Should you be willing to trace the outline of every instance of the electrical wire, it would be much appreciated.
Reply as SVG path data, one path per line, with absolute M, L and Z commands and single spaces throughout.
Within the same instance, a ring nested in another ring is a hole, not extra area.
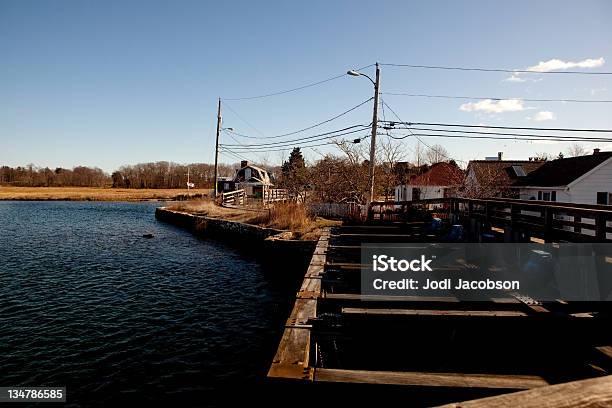
M 326 143 L 317 144 L 311 145 L 300 145 L 288 146 L 283 148 L 273 149 L 266 149 L 262 150 L 254 149 L 245 150 L 245 151 L 238 150 L 238 152 L 242 153 L 257 152 L 269 152 L 284 151 L 291 150 L 294 148 L 306 149 L 307 148 L 323 146 L 330 145 L 336 145 L 336 143 L 334 142 L 328 142 Z
M 347 76 L 347 72 L 325 79 L 294 88 L 289 89 L 260 95 L 244 97 L 232 98 L 222 98 L 222 100 L 236 101 L 245 100 L 249 100 L 265 98 L 273 96 L 281 95 L 301 90 L 315 86 L 325 83 Z M 357 69 L 358 70 L 363 70 L 371 67 L 376 64 L 371 64 Z
M 401 67 L 414 68 L 427 69 L 448 70 L 469 71 L 492 72 L 519 73 L 542 74 L 567 74 L 590 75 L 612 75 L 612 72 L 597 72 L 575 71 L 545 71 L 545 72 L 534 70 L 504 69 L 491 69 L 487 68 L 465 67 L 438 66 L 426 65 L 400 64 L 394 63 L 380 63 L 381 66 Z
M 363 131 L 365 127 L 366 129 L 370 125 L 356 125 L 348 128 L 342 129 L 337 131 L 329 132 L 322 134 L 314 135 L 297 139 L 266 143 L 254 144 L 244 144 L 239 142 L 233 138 L 240 146 L 249 147 L 271 146 L 278 145 L 284 145 L 286 144 L 291 145 L 296 143 L 294 142 L 310 141 L 314 141 L 334 138 L 335 137 L 347 135 L 352 134 Z M 237 146 L 234 144 L 224 144 L 224 146 Z M 349 129 L 353 129 L 355 130 L 345 131 Z M 358 129 L 354 129 L 355 127 L 359 127 Z
M 490 136 L 486 136 L 457 134 L 450 135 L 444 134 L 410 133 L 399 137 L 391 135 L 388 136 L 396 140 L 402 140 L 410 136 L 419 137 L 431 137 L 454 138 L 480 139 L 503 140 L 542 141 L 578 142 L 593 141 L 589 139 L 570 137 L 566 138 L 554 137 L 547 138 L 535 137 Z M 612 139 L 597 139 L 596 141 L 606 143 L 612 143 Z
M 414 136 L 418 141 L 422 143 L 430 149 L 436 152 L 442 156 L 449 160 L 454 160 L 452 161 L 466 163 L 464 160 L 455 159 L 450 157 L 442 152 L 434 148 L 422 140 L 419 136 L 414 134 L 410 129 L 406 129 L 409 131 L 410 135 Z M 387 107 L 400 122 L 404 123 L 397 113 L 383 100 L 383 104 Z
M 513 97 L 509 98 L 489 97 L 456 96 L 446 95 L 415 94 L 408 93 L 388 92 L 383 93 L 383 95 L 403 96 L 412 97 L 432 98 L 451 99 L 478 100 L 484 100 L 486 99 L 495 101 L 510 100 L 517 100 L 529 102 L 560 102 L 583 103 L 612 103 L 612 100 L 594 100 L 572 99 L 539 99 L 525 98 Z
M 384 123 L 400 123 L 408 126 L 419 125 L 431 126 L 448 127 L 482 128 L 501 129 L 523 130 L 527 130 L 565 132 L 581 132 L 612 133 L 612 129 L 590 129 L 568 128 L 550 128 L 528 127 L 497 126 L 487 125 L 477 125 L 455 124 L 420 122 L 394 122 L 388 121 Z
M 547 138 L 560 138 L 558 139 L 568 138 L 579 139 L 587 141 L 610 140 L 609 138 L 605 138 L 592 136 L 581 136 L 559 135 L 550 135 L 527 133 L 516 133 L 494 132 L 471 131 L 465 130 L 437 129 L 414 127 L 408 128 L 392 128 L 397 130 L 402 129 L 406 129 L 422 131 L 435 132 L 445 132 L 450 133 L 471 134 L 494 135 L 508 136 L 531 137 L 541 138 L 544 140 Z

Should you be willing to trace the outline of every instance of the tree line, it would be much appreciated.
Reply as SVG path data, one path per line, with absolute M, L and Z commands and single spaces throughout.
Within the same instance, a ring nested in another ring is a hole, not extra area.
M 161 162 L 144 163 L 123 166 L 110 174 L 97 167 L 77 166 L 71 169 L 58 167 L 54 169 L 46 167 L 38 167 L 32 164 L 16 167 L 0 166 L 0 185 L 23 187 L 103 187 L 126 188 L 186 188 L 188 170 L 190 182 L 194 183 L 197 188 L 212 188 L 214 177 L 214 165 L 201 163 L 182 165 L 170 162 L 160 161 Z M 233 176 L 236 165 L 219 165 L 219 176 Z

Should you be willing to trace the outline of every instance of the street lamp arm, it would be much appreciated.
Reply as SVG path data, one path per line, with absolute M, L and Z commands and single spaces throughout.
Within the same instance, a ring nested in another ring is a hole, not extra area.
M 366 74 L 353 70 L 349 70 L 348 72 L 347 70 L 347 75 L 354 76 L 363 76 L 370 80 L 370 82 L 374 85 L 376 85 L 375 81 L 370 77 Z

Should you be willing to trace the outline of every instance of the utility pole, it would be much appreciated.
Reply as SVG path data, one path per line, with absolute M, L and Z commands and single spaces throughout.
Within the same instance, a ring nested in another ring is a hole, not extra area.
M 222 122 L 221 113 L 221 98 L 219 98 L 218 101 L 217 124 L 216 133 L 215 161 L 214 166 L 214 196 L 216 199 L 218 192 L 218 163 L 219 143 L 219 139 L 221 127 L 221 120 Z
M 377 132 L 378 112 L 379 91 L 380 81 L 380 68 L 378 63 L 376 63 L 376 80 L 374 84 L 374 98 L 373 117 L 372 122 L 371 145 L 370 151 L 369 174 L 369 187 L 370 191 L 369 204 L 374 200 L 374 189 L 375 167 L 375 159 L 376 137 Z

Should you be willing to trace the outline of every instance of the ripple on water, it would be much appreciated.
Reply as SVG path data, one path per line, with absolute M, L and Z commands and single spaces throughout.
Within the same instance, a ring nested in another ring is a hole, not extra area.
M 262 378 L 273 354 L 290 296 L 283 289 L 267 281 L 259 263 L 221 244 L 200 239 L 173 226 L 155 222 L 153 203 L 5 202 L 0 202 L 0 317 L 3 323 L 0 329 L 0 377 L 5 385 L 67 385 L 70 405 L 91 405 L 125 401 L 156 401 L 179 398 L 182 405 L 202 405 L 203 397 L 214 400 L 214 392 L 232 384 L 240 384 L 244 388 Z M 154 233 L 154 239 L 141 239 L 144 232 Z

